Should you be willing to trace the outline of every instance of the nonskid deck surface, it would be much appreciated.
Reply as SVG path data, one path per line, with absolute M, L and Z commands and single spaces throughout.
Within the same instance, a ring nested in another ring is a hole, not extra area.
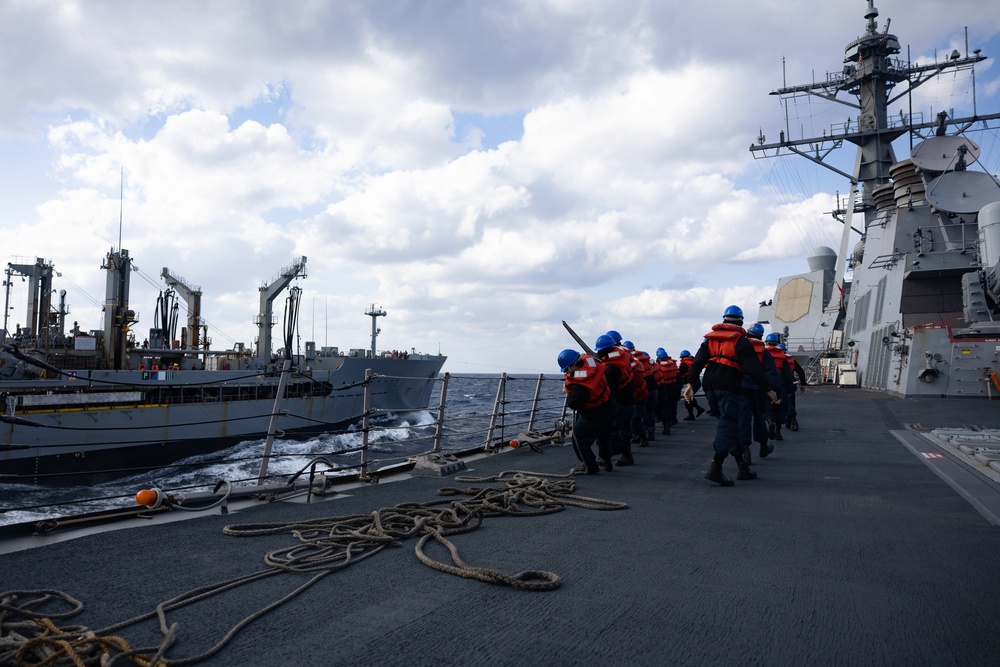
M 459 577 L 426 567 L 415 555 L 416 537 L 324 577 L 293 599 L 251 623 L 205 664 L 396 665 L 474 664 L 479 665 L 823 665 L 995 665 L 1000 646 L 996 625 L 1000 604 L 1000 529 L 938 475 L 897 435 L 913 423 L 925 427 L 1000 427 L 1000 403 L 936 399 L 905 401 L 862 390 L 819 387 L 799 396 L 800 432 L 787 432 L 770 458 L 754 461 L 760 478 L 725 489 L 704 481 L 716 421 L 705 415 L 635 451 L 636 466 L 576 479 L 576 495 L 628 504 L 628 510 L 601 511 L 573 506 L 545 516 L 488 517 L 479 528 L 450 538 L 465 563 L 511 574 L 530 569 L 555 573 L 561 582 L 555 590 L 536 592 Z M 356 488 L 331 501 L 311 504 L 274 503 L 230 514 L 104 533 L 3 556 L 0 590 L 56 589 L 83 602 L 80 615 L 56 624 L 102 628 L 154 609 L 157 604 L 197 588 L 266 569 L 264 554 L 297 544 L 288 533 L 256 537 L 224 536 L 224 526 L 361 515 L 404 502 L 437 502 L 437 489 L 500 486 L 431 476 Z M 180 658 L 204 652 L 241 620 L 307 582 L 312 575 L 282 572 L 168 613 L 168 623 L 177 623 L 177 640 L 166 656 Z M 472 461 L 464 475 L 493 476 L 507 469 L 560 473 L 577 464 L 569 447 L 553 446 L 538 454 L 525 448 Z M 158 645 L 162 638 L 155 619 L 117 632 L 134 647 Z M 426 546 L 427 554 L 450 563 L 444 547 Z

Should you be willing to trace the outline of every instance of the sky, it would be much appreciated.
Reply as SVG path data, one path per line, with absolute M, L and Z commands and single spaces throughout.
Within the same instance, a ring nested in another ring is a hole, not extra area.
M 130 305 L 138 315 L 137 336 L 152 326 L 162 267 L 203 291 L 202 312 L 214 350 L 255 343 L 259 288 L 304 256 L 298 346 L 371 347 L 370 305 L 384 309 L 377 349 L 446 354 L 449 373 L 558 373 L 556 355 L 575 344 L 560 322 L 567 321 L 589 343 L 614 328 L 644 351 L 694 349 L 729 304 L 739 305 L 753 322 L 759 302 L 772 297 L 779 276 L 807 271 L 806 257 L 815 246 L 840 247 L 840 225 L 828 214 L 850 187 L 843 178 L 798 156 L 756 160 L 748 148 L 759 138 L 818 136 L 854 113 L 846 106 L 803 98 L 787 106 L 769 92 L 841 71 L 845 46 L 864 32 L 867 0 L 734 0 L 605 2 L 597 0 L 319 0 L 79 1 L 8 0 L 0 4 L 0 252 L 4 265 L 45 258 L 60 272 L 53 287 L 67 290 L 68 319 L 86 330 L 102 328 L 105 255 L 113 248 L 126 248 L 134 261 Z M 905 57 L 922 64 L 979 48 L 989 59 L 976 68 L 976 107 L 982 114 L 1000 111 L 1000 9 L 985 0 L 879 0 L 879 29 L 898 35 Z M 972 113 L 969 77 L 952 75 L 919 89 L 913 109 L 929 119 L 942 108 Z M 7 329 L 26 322 L 24 285 L 14 277 Z M 991 174 L 1000 171 L 996 130 L 975 136 Z M 850 172 L 855 149 L 843 148 L 830 160 Z M 281 339 L 284 292 L 275 303 L 275 339 Z

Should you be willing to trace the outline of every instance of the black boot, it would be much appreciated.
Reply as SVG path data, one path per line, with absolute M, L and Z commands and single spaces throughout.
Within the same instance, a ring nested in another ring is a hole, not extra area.
M 722 486 L 733 486 L 734 482 L 725 476 L 722 470 L 722 464 L 717 462 L 713 459 L 710 465 L 710 470 L 705 475 L 706 479 Z
M 781 433 L 781 427 L 779 424 L 775 424 L 775 433 L 773 439 L 777 441 L 782 441 L 783 437 Z
M 757 479 L 757 473 L 753 472 L 747 464 L 742 464 L 744 465 L 740 465 L 736 479 L 739 480 L 752 480 Z
M 799 426 L 796 418 L 794 417 L 789 420 L 789 426 L 790 430 L 794 431 L 798 431 L 799 430 Z
M 764 443 L 760 443 L 759 454 L 760 458 L 765 458 L 774 451 L 774 446 L 766 442 L 762 442 Z

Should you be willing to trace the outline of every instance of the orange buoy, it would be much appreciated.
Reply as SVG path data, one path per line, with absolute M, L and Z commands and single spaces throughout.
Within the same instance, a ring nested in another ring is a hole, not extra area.
M 517 439 L 511 439 L 513 440 L 509 441 L 509 445 L 511 448 L 515 448 L 519 447 L 520 443 Z
M 160 506 L 163 500 L 163 494 L 161 490 L 157 488 L 142 490 L 137 493 L 135 497 L 136 503 L 151 508 L 155 508 Z

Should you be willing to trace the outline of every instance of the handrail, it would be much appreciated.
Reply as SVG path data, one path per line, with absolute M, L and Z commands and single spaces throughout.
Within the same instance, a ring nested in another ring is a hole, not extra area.
M 260 488 L 260 498 L 272 495 L 270 489 L 296 483 L 300 477 L 310 500 L 319 489 L 351 479 L 374 482 L 382 471 L 412 462 L 417 455 L 505 450 L 512 436 L 557 428 L 565 419 L 566 409 L 561 377 L 501 375 L 485 376 L 444 375 L 428 380 L 439 385 L 431 392 L 431 408 L 390 407 L 372 408 L 374 392 L 382 391 L 379 385 L 386 377 L 368 372 L 364 385 L 364 410 L 354 418 L 355 427 L 326 432 L 306 454 L 289 444 L 298 439 L 282 430 L 283 420 L 301 418 L 282 409 L 283 389 L 276 393 L 269 436 L 256 451 L 246 448 L 240 453 L 172 465 L 168 478 L 162 470 L 145 473 L 123 469 L 109 472 L 131 476 L 119 482 L 90 487 L 90 497 L 46 503 L 36 487 L 24 487 L 33 491 L 7 499 L 5 511 L 0 514 L 0 525 L 44 521 L 69 516 L 78 517 L 132 508 L 138 486 L 160 487 L 166 493 L 193 493 L 217 483 L 219 464 L 232 468 L 233 474 L 228 475 L 235 492 Z M 295 460 L 296 473 L 277 472 L 278 461 Z M 485 395 L 492 381 L 497 381 L 492 410 Z M 184 487 L 170 480 L 180 470 L 184 471 Z M 206 469 L 204 483 L 190 477 L 202 469 Z M 429 412 L 433 419 L 405 417 Z M 248 466 L 260 466 L 248 475 Z M 19 481 L 1 476 L 0 481 Z M 309 462 L 300 465 L 298 458 Z

